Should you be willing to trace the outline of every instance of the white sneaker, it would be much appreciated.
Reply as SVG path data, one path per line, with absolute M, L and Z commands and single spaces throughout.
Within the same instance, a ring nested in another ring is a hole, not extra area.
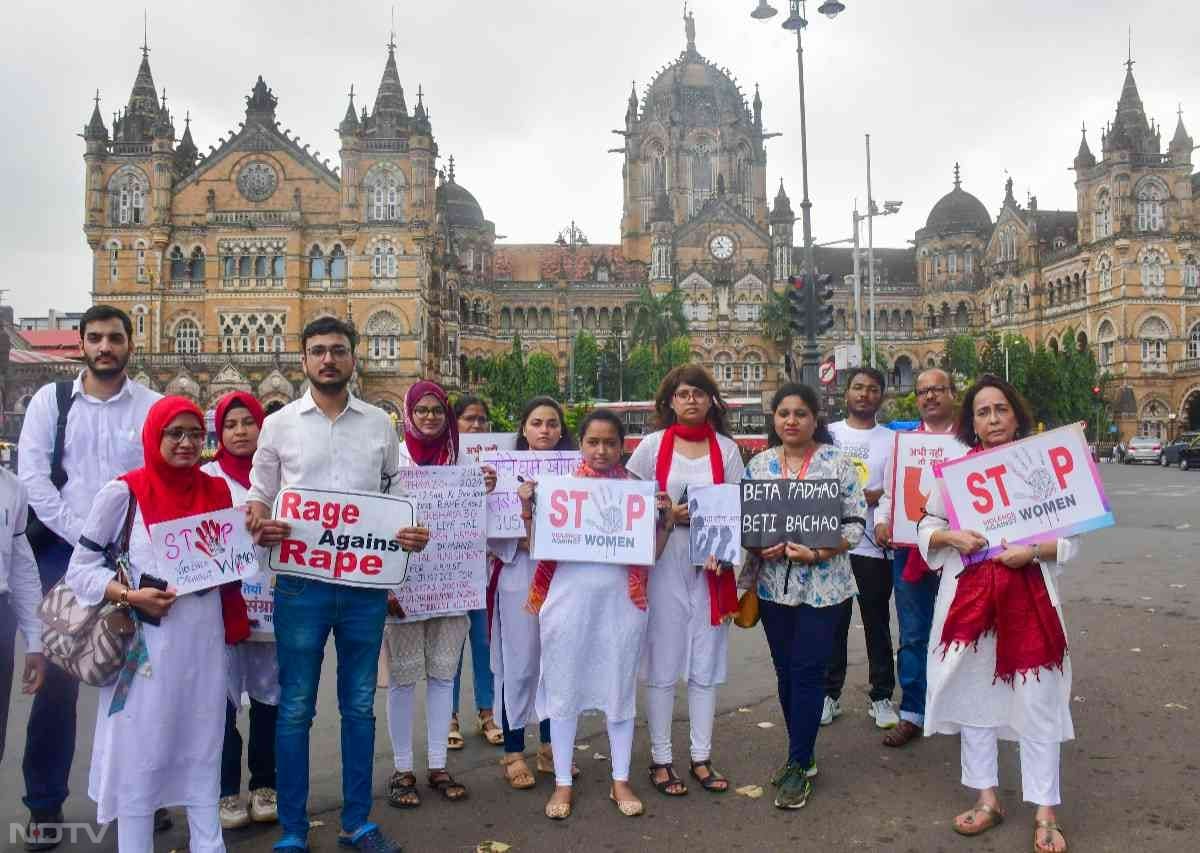
M 892 702 L 886 699 L 872 701 L 867 714 L 875 719 L 876 726 L 881 729 L 890 729 L 896 727 L 899 723 L 899 717 L 893 706 Z
M 219 816 L 222 829 L 234 829 L 247 826 L 250 822 L 250 816 L 239 795 L 233 795 L 219 799 Z
M 253 822 L 262 823 L 273 823 L 278 821 L 276 790 L 268 788 L 261 788 L 250 791 L 249 817 Z
M 839 700 L 826 696 L 824 700 L 822 713 L 820 721 L 820 725 L 825 726 L 831 724 L 836 717 L 840 716 L 842 712 Z

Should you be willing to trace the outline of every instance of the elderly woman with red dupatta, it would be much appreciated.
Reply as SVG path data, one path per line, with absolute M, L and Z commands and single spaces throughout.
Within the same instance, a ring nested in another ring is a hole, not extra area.
M 648 583 L 649 613 L 645 656 L 642 666 L 652 761 L 649 774 L 656 789 L 669 796 L 682 796 L 689 791 L 672 766 L 671 729 L 676 683 L 683 679 L 687 682 L 690 730 L 691 775 L 710 793 L 725 793 L 730 784 L 710 763 L 717 686 L 726 682 L 729 615 L 737 610 L 736 580 L 732 571 L 714 572 L 691 566 L 689 543 L 687 488 L 740 481 L 745 470 L 740 452 L 726 425 L 726 408 L 713 377 L 702 366 L 691 364 L 674 368 L 663 380 L 656 398 L 656 415 L 663 429 L 644 438 L 630 458 L 627 468 L 641 479 L 657 481 L 659 490 L 668 492 L 676 506 L 673 511 L 676 526 L 665 549 L 650 572 Z
M 119 850 L 152 852 L 154 811 L 161 807 L 186 806 L 190 831 L 189 848 L 196 853 L 225 851 L 218 815 L 220 764 L 226 705 L 226 638 L 244 638 L 249 630 L 242 609 L 240 624 L 223 624 L 222 596 L 210 591 L 179 596 L 169 587 L 162 591 L 144 584 L 158 573 L 148 526 L 234 505 L 226 481 L 201 473 L 199 465 L 206 434 L 202 412 L 186 397 L 164 397 L 150 409 L 142 433 L 145 466 L 108 483 L 98 492 L 65 578 L 83 604 L 93 605 L 105 600 L 129 604 L 139 620 L 126 665 L 115 683 L 100 689 L 88 793 L 97 803 L 97 822 L 104 824 L 118 818 Z M 133 514 L 129 533 L 130 587 L 117 580 L 104 555 L 105 548 L 121 540 L 129 512 Z
M 1056 820 L 1055 807 L 1060 804 L 1060 743 L 1075 738 L 1070 711 L 1072 673 L 1057 579 L 1063 563 L 1077 555 L 1077 541 L 1069 538 L 1035 545 L 1011 545 L 990 559 L 968 559 L 988 546 L 985 536 L 974 530 L 949 530 L 943 497 L 934 489 L 918 532 L 920 550 L 931 570 L 942 572 L 929 643 L 925 734 L 960 734 L 961 784 L 979 791 L 976 805 L 956 817 L 952 828 L 961 835 L 976 836 L 1001 823 L 1006 813 L 998 798 L 997 740 L 1019 741 L 1023 799 L 1035 804 L 1034 853 L 1063 853 L 1067 841 Z M 974 453 L 1002 446 L 1030 434 L 1032 420 L 1025 403 L 1013 386 L 994 375 L 984 375 L 965 393 L 956 436 Z

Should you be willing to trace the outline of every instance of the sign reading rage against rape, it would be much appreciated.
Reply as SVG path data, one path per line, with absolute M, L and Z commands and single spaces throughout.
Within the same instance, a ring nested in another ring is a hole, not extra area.
M 741 547 L 741 497 L 739 484 L 720 484 L 691 488 L 688 493 L 690 558 L 693 566 L 704 566 L 709 556 L 715 557 L 718 561 L 733 564 L 740 563 Z
M 792 479 L 767 480 L 744 480 L 741 484 L 741 543 L 745 548 L 767 548 L 785 541 L 811 548 L 836 548 L 841 542 L 842 493 L 840 483 L 835 479 L 796 480 Z
M 498 539 L 516 539 L 525 537 L 525 527 L 521 516 L 521 504 L 517 491 L 522 481 L 533 480 L 540 481 L 543 476 L 565 476 L 574 472 L 582 458 L 580 451 L 532 451 L 498 450 L 479 453 L 479 463 L 494 468 L 497 475 L 497 486 L 487 497 L 487 537 Z
M 256 548 L 246 525 L 246 507 L 233 507 L 149 525 L 149 533 L 156 560 L 156 572 L 180 595 L 207 589 L 253 575 L 259 570 Z
M 951 530 L 974 530 L 988 539 L 987 551 L 972 555 L 974 559 L 984 559 L 1000 552 L 1002 539 L 1010 544 L 1035 544 L 1116 524 L 1081 424 L 1073 424 L 935 466 L 938 486 L 943 492 Z
M 649 481 L 582 478 L 553 476 L 538 479 L 530 555 L 536 560 L 556 560 L 648 566 L 654 563 L 656 538 L 655 484 Z
M 893 498 L 892 516 L 889 520 L 892 544 L 899 546 L 915 546 L 917 542 L 917 526 L 924 516 L 926 503 L 936 484 L 932 466 L 964 456 L 968 450 L 954 435 L 923 432 L 896 432 L 892 481 L 887 485 Z
M 269 567 L 276 572 L 352 586 L 379 588 L 395 587 L 404 582 L 409 556 L 395 537 L 398 531 L 414 525 L 414 505 L 409 499 L 376 493 L 340 492 L 299 486 L 282 489 L 274 502 L 273 517 L 290 524 L 290 534 L 270 550 Z

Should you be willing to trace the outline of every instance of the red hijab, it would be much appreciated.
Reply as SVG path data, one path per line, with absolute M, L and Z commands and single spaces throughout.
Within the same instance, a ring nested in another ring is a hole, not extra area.
M 422 379 L 411 386 L 405 395 L 405 428 L 404 439 L 408 454 L 418 466 L 454 464 L 456 460 L 459 436 L 457 422 L 445 391 L 439 384 Z M 436 436 L 426 436 L 417 429 L 414 416 L 414 410 L 418 402 L 425 396 L 435 396 L 445 413 L 445 421 L 442 431 Z
M 248 411 L 260 429 L 265 419 L 265 413 L 260 403 L 249 392 L 233 391 L 222 397 L 215 406 L 215 425 L 218 438 L 218 448 L 215 458 L 223 472 L 245 488 L 250 488 L 250 475 L 252 464 L 252 456 L 237 456 L 226 449 L 223 443 L 224 421 L 229 411 L 240 406 Z

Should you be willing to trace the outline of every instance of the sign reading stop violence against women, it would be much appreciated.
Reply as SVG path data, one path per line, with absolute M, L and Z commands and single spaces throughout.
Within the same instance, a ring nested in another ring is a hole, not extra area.
M 204 513 L 149 525 L 149 533 L 156 560 L 155 572 L 181 595 L 207 589 L 253 575 L 259 570 L 256 549 L 251 535 L 246 528 L 246 509 L 242 506 Z
M 395 538 L 398 531 L 414 525 L 414 505 L 409 499 L 376 493 L 341 492 L 299 486 L 282 489 L 274 501 L 273 517 L 290 525 L 290 535 L 270 550 L 269 567 L 276 572 L 352 586 L 379 588 L 397 587 L 404 581 L 409 555 Z
M 936 479 L 944 498 L 951 530 L 973 530 L 988 538 L 988 550 L 972 555 L 972 559 L 984 559 L 1000 552 L 1002 539 L 1011 544 L 1034 544 L 1114 525 L 1114 517 L 1081 425 L 1074 424 L 935 466 Z
M 422 524 L 430 530 L 430 539 L 424 551 L 411 555 L 404 583 L 393 590 L 404 612 L 409 616 L 457 612 L 485 608 L 487 575 L 484 473 L 479 467 L 428 466 L 400 468 L 397 475 Z
M 477 461 L 481 453 L 515 449 L 517 434 L 513 433 L 460 433 L 459 438 L 458 460 L 460 464 Z
M 525 525 L 521 517 L 521 504 L 517 492 L 522 481 L 533 480 L 540 482 L 543 476 L 566 476 L 574 473 L 583 458 L 579 451 L 499 451 L 480 452 L 478 463 L 493 466 L 497 475 L 497 486 L 487 497 L 487 537 L 498 539 L 515 539 L 525 537 Z
M 934 464 L 947 462 L 965 455 L 968 449 L 954 435 L 923 432 L 897 432 L 895 438 L 893 477 L 889 486 L 892 497 L 892 515 L 889 520 L 892 544 L 899 546 L 917 546 L 917 526 L 925 514 L 926 503 L 936 484 L 933 468 Z
M 792 479 L 773 479 L 769 480 L 742 480 L 741 485 L 741 543 L 745 548 L 767 548 L 785 541 L 811 548 L 834 548 L 841 544 L 842 495 L 840 482 L 835 479 L 796 480 Z
M 656 538 L 655 483 L 649 481 L 564 477 L 544 477 L 538 480 L 534 513 L 531 555 L 536 560 L 555 560 L 647 566 L 654 564 Z

